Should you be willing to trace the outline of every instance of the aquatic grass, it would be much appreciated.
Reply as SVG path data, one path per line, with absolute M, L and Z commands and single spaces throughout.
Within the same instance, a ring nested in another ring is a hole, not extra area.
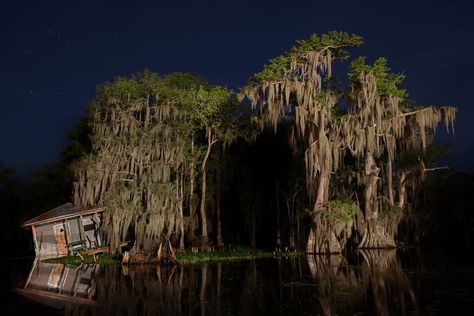
M 265 258 L 272 257 L 276 255 L 283 255 L 285 256 L 290 255 L 292 256 L 298 254 L 295 252 L 281 252 L 278 254 L 273 253 L 275 252 L 265 250 L 249 248 L 240 247 L 222 251 L 208 252 L 190 252 L 176 253 L 177 260 L 181 264 L 193 264 L 209 262 L 227 261 L 244 260 L 252 259 Z
M 272 251 L 242 247 L 225 250 L 212 252 L 192 252 L 188 251 L 175 254 L 179 264 L 195 264 L 211 262 L 246 260 L 262 258 L 268 258 L 276 256 L 293 257 L 299 253 L 295 251 L 282 251 L 276 253 Z M 95 262 L 93 256 L 85 255 L 83 262 L 79 256 L 69 256 L 44 260 L 44 262 L 66 264 L 79 265 L 82 263 L 87 264 L 91 264 L 95 263 L 100 264 L 107 265 L 120 263 L 122 258 L 122 254 L 118 253 L 112 254 L 101 254 L 97 256 Z
M 107 265 L 120 263 L 122 258 L 122 254 L 118 253 L 111 254 L 104 254 L 96 255 L 96 261 L 94 261 L 94 257 L 91 255 L 83 255 L 84 261 L 78 256 L 68 256 L 59 258 L 55 258 L 43 260 L 44 262 L 51 263 L 69 264 L 74 265 L 80 265 L 81 263 L 86 264 L 94 264 L 94 263 Z

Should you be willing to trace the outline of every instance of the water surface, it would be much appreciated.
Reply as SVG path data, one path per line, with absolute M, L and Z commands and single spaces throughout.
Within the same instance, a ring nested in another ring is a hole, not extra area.
M 178 266 L 159 266 L 83 265 L 79 266 L 43 263 L 29 260 L 1 260 L 0 266 L 6 274 L 2 278 L 2 291 L 7 302 L 3 310 L 8 315 L 21 315 L 33 312 L 37 315 L 252 315 L 474 315 L 474 270 L 468 261 L 456 259 L 446 255 L 429 256 L 418 252 L 375 251 L 358 251 L 348 256 L 301 256 L 289 258 L 275 258 L 241 261 Z

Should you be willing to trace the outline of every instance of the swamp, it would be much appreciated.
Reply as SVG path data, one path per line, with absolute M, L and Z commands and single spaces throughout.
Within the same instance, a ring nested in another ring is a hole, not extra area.
M 21 315 L 33 313 L 48 315 L 126 315 L 134 314 L 143 315 L 384 315 L 470 315 L 474 300 L 474 271 L 472 262 L 454 257 L 449 260 L 438 260 L 447 257 L 440 253 L 422 254 L 413 249 L 404 251 L 388 250 L 361 250 L 348 257 L 337 255 L 301 255 L 293 257 L 269 258 L 173 266 L 139 265 L 132 266 L 87 264 L 77 265 L 67 265 L 37 262 L 29 260 L 0 261 L 0 267 L 14 272 L 2 277 L 2 296 L 7 303 L 2 312 Z
M 472 315 L 474 306 L 474 174 L 451 168 L 448 158 L 461 110 L 443 97 L 436 103 L 414 100 L 411 93 L 418 86 L 399 67 L 398 62 L 366 52 L 364 37 L 338 30 L 304 36 L 272 57 L 236 88 L 184 71 L 155 72 L 147 68 L 129 74 L 115 75 L 96 83 L 95 93 L 82 108 L 85 114 L 68 132 L 66 143 L 59 152 L 56 162 L 21 180 L 13 168 L 0 164 L 0 205 L 5 208 L 0 247 L 0 292 L 5 303 L 0 312 L 13 315 L 178 315 Z M 178 71 L 187 64 L 180 61 Z

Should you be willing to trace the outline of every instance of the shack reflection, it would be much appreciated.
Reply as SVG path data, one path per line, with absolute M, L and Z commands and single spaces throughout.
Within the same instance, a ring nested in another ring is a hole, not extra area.
M 47 263 L 35 260 L 27 280 L 23 288 L 17 288 L 18 293 L 30 299 L 57 309 L 64 308 L 68 303 L 93 305 L 96 292 L 95 276 L 99 268 L 99 265 L 83 265 L 79 266 L 58 264 Z

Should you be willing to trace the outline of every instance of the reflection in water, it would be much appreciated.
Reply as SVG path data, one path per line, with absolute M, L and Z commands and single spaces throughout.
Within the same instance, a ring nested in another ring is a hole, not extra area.
M 364 251 L 359 253 L 361 264 L 350 265 L 344 256 L 300 256 L 295 258 L 265 259 L 236 262 L 181 266 L 114 265 L 104 266 L 93 265 L 67 266 L 35 262 L 24 289 L 18 291 L 47 305 L 56 300 L 62 303 L 56 306 L 65 306 L 65 315 L 249 315 L 274 314 L 325 315 L 402 315 L 417 311 L 415 296 L 407 276 L 402 269 L 394 251 Z
M 17 292 L 28 298 L 56 308 L 62 308 L 69 303 L 90 305 L 94 303 L 94 297 L 96 290 L 96 284 L 94 278 L 99 265 L 82 265 L 78 267 L 59 264 L 42 263 L 37 260 L 33 264 L 31 271 L 23 288 L 17 289 Z
M 418 309 L 414 292 L 407 276 L 396 257 L 396 250 L 387 250 L 383 251 L 379 250 L 362 250 L 361 253 L 365 262 L 365 266 L 363 270 L 363 276 L 364 284 L 368 298 L 367 301 L 371 303 L 374 312 L 378 315 L 405 315 L 412 311 L 418 312 Z
M 321 315 L 348 315 L 357 311 L 364 314 L 379 315 L 405 315 L 413 312 L 418 313 L 415 295 L 408 278 L 396 256 L 396 250 L 360 250 L 359 254 L 364 258 L 361 266 L 349 266 L 343 256 L 307 256 L 308 262 L 312 276 L 317 284 Z
M 344 257 L 340 255 L 308 255 L 307 258 L 311 274 L 315 282 L 317 291 L 317 300 L 319 303 L 316 310 L 318 314 L 327 316 L 332 315 L 350 315 L 357 311 L 361 311 L 362 291 L 362 286 L 358 267 L 348 265 Z

